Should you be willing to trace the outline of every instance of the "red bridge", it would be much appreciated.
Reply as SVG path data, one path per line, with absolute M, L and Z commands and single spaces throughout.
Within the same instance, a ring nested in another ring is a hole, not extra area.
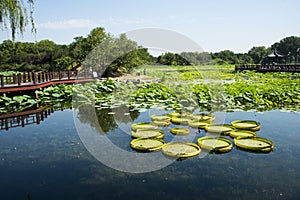
M 58 72 L 27 72 L 11 75 L 13 76 L 6 76 L 0 75 L 0 93 L 4 94 L 9 92 L 26 91 L 31 90 L 35 90 L 55 84 L 69 84 L 81 82 L 87 82 L 93 80 L 92 74 L 88 73 L 80 73 L 79 75 L 77 71 L 62 71 Z

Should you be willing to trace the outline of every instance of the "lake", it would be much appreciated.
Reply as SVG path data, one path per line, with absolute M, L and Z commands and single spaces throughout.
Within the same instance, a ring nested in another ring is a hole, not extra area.
M 270 139 L 275 145 L 273 152 L 261 154 L 243 151 L 233 147 L 232 151 L 222 154 L 211 153 L 179 161 L 165 159 L 160 152 L 156 152 L 159 159 L 166 160 L 167 165 L 146 173 L 130 173 L 116 170 L 103 164 L 90 153 L 96 150 L 89 147 L 84 138 L 91 129 L 96 139 L 104 137 L 115 145 L 128 153 L 134 153 L 141 156 L 149 154 L 135 152 L 129 145 L 131 138 L 128 132 L 131 122 L 124 120 L 119 123 L 114 123 L 111 119 L 103 117 L 102 113 L 96 113 L 100 118 L 102 132 L 90 122 L 78 119 L 78 113 L 70 109 L 62 111 L 56 111 L 39 124 L 34 124 L 0 131 L 0 189 L 1 199 L 62 199 L 66 200 L 97 199 L 226 199 L 300 199 L 300 114 L 291 112 L 282 112 L 278 110 L 266 111 L 262 113 L 238 111 L 225 113 L 214 113 L 224 117 L 225 124 L 238 119 L 251 119 L 261 122 L 261 130 L 257 132 L 258 136 Z M 115 154 L 108 149 L 100 148 L 103 152 L 98 155 L 105 155 L 112 156 L 111 160 L 118 159 L 127 164 L 133 161 L 125 157 L 114 158 Z M 152 110 L 139 114 L 131 114 L 131 118 L 136 122 L 148 120 Z M 192 134 L 186 138 L 195 142 L 197 138 L 205 136 L 205 132 L 192 129 Z M 176 138 L 169 133 L 165 133 L 165 141 L 184 139 L 185 136 Z M 148 166 L 153 165 L 152 159 L 144 164 Z M 97 140 L 95 140 L 92 147 L 97 148 Z M 87 131 L 83 134 L 78 134 L 78 130 Z M 120 165 L 115 168 L 123 169 Z

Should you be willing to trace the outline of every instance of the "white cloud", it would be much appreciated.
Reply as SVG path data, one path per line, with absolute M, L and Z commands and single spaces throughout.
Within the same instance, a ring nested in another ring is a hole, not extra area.
M 128 19 L 115 18 L 111 17 L 110 18 L 96 21 L 94 21 L 87 19 L 72 19 L 57 21 L 51 21 L 37 24 L 38 29 L 39 28 L 52 29 L 61 29 L 80 28 L 90 28 L 95 26 L 108 25 L 131 25 L 144 24 L 148 21 L 142 18 Z
M 37 24 L 38 29 L 39 28 L 56 29 L 62 29 L 79 28 L 84 28 L 91 27 L 94 25 L 93 21 L 86 19 L 68 19 L 70 20 L 54 21 L 50 22 L 42 23 Z
M 108 23 L 114 25 L 122 25 L 137 24 L 143 24 L 147 21 L 146 20 L 142 18 L 128 19 L 114 18 L 110 17 L 112 18 L 109 18 Z

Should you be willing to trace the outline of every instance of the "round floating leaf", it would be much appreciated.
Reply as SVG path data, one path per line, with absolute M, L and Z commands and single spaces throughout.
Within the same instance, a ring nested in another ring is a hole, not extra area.
M 202 113 L 200 114 L 192 114 L 191 117 L 193 120 L 198 121 L 213 121 L 215 118 L 213 114 L 210 114 Z
M 147 122 L 138 122 L 131 125 L 132 130 L 143 129 L 158 129 L 158 126 L 153 123 Z
M 154 129 L 136 129 L 138 130 L 134 131 L 131 132 L 132 136 L 132 137 L 139 138 L 163 138 L 164 136 L 164 132 L 162 130 Z
M 239 137 L 234 139 L 234 144 L 239 148 L 250 151 L 263 152 L 270 152 L 274 147 L 274 143 L 271 141 L 267 139 L 263 138 L 256 137 L 246 138 L 241 138 Z
M 176 135 L 189 135 L 190 134 L 190 130 L 187 128 L 173 128 L 169 131 L 173 134 Z
M 182 158 L 186 158 L 198 155 L 199 154 L 201 150 L 199 146 L 193 143 L 175 142 L 170 142 L 172 143 L 168 143 L 162 147 L 162 151 L 165 155 L 173 157 Z
M 170 121 L 171 119 L 171 117 L 166 115 L 152 115 L 151 118 L 153 121 Z
M 252 120 L 237 120 L 232 122 L 231 121 L 231 125 L 236 128 L 238 129 L 242 129 L 247 130 L 256 131 L 260 130 L 260 123 Z
M 172 123 L 184 125 L 187 125 L 190 120 L 189 118 L 183 117 L 172 117 L 171 119 Z
M 169 126 L 170 125 L 170 121 L 153 121 L 154 124 L 158 126 Z
M 131 148 L 132 148 L 136 150 L 143 151 L 155 151 L 161 149 L 165 144 L 164 140 L 156 138 L 139 138 L 131 141 L 130 144 Z
M 207 136 L 198 139 L 198 145 L 202 148 L 212 151 L 217 152 L 222 152 L 222 153 L 230 151 L 232 148 L 232 144 L 231 140 L 228 139 L 223 137 L 217 137 Z
M 190 117 L 191 115 L 191 113 L 187 112 L 172 112 L 168 114 L 170 117 Z
M 233 138 L 242 137 L 256 137 L 256 133 L 252 131 L 244 130 L 232 130 L 233 131 L 230 131 L 229 135 L 231 135 L 229 136 Z
M 188 124 L 190 127 L 195 128 L 202 129 L 206 127 L 204 126 L 211 124 L 211 122 L 209 121 L 189 121 Z
M 221 133 L 226 135 L 229 132 L 233 130 L 233 127 L 229 125 L 225 124 L 209 124 L 205 126 L 205 130 L 208 132 L 215 133 Z

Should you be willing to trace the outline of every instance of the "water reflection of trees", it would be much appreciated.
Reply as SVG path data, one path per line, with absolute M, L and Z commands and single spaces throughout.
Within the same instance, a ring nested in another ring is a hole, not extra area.
M 139 117 L 139 112 L 135 110 L 136 111 L 129 111 L 129 108 L 124 105 L 116 108 L 110 108 L 97 110 L 92 106 L 80 106 L 78 109 L 79 113 L 78 116 L 81 123 L 87 123 L 89 124 L 100 132 L 102 133 L 106 133 L 117 128 L 118 128 L 118 123 L 129 123 L 133 121 Z

